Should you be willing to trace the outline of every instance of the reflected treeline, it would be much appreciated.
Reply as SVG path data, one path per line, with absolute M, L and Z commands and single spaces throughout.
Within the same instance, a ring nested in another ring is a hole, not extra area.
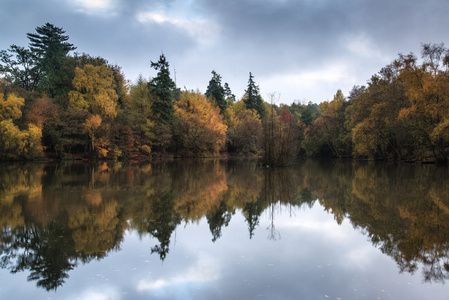
M 414 273 L 420 266 L 425 281 L 436 282 L 443 282 L 449 278 L 449 176 L 447 168 L 433 165 L 401 165 L 371 162 L 358 162 L 326 161 L 308 161 L 302 168 L 302 173 L 308 181 L 307 185 L 318 197 L 321 205 L 334 215 L 336 221 L 341 223 L 344 218 L 348 218 L 355 228 L 359 228 L 368 235 L 372 243 L 384 253 L 392 257 L 397 263 L 401 272 L 407 272 Z
M 63 284 L 70 270 L 77 266 L 79 262 L 86 263 L 94 259 L 100 259 L 112 250 L 117 249 L 128 225 L 124 216 L 125 210 L 124 203 L 116 197 L 110 185 L 105 185 L 101 173 L 111 170 L 103 166 L 70 165 L 65 167 L 40 165 L 36 164 L 23 166 L 16 165 L 0 166 L 0 219 L 2 227 L 0 238 L 1 267 L 10 269 L 12 273 L 27 270 L 31 271 L 28 280 L 36 280 L 38 285 L 50 291 Z M 95 180 L 100 181 L 102 188 L 95 188 Z
M 96 164 L 70 163 L 63 165 L 12 165 L 0 166 L 0 219 L 2 227 L 0 238 L 1 267 L 9 269 L 13 273 L 27 270 L 31 273 L 27 279 L 37 281 L 37 285 L 49 290 L 56 289 L 68 278 L 70 270 L 80 264 L 105 257 L 111 251 L 118 250 L 126 230 L 134 230 L 142 237 L 149 236 L 155 240 L 150 250 L 164 260 L 169 253 L 171 241 L 177 226 L 206 219 L 211 232 L 211 240 L 215 243 L 222 235 L 222 229 L 228 225 L 236 213 L 243 215 L 247 224 L 249 238 L 253 237 L 263 212 L 271 217 L 267 238 L 274 239 L 281 237 L 274 223 L 279 210 L 312 205 L 318 201 L 340 224 L 345 218 L 368 235 L 374 245 L 397 262 L 401 271 L 414 272 L 421 266 L 425 281 L 443 281 L 449 277 L 449 178 L 447 169 L 430 165 L 393 165 L 382 163 L 329 160 L 306 160 L 288 168 L 269 169 L 258 167 L 256 162 L 203 160 L 191 160 L 148 165 L 132 165 L 104 162 Z

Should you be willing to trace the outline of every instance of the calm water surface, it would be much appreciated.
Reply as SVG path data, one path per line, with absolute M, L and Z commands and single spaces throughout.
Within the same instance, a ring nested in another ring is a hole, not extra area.
M 0 218 L 2 229 L 0 236 L 0 299 L 448 299 L 449 288 L 445 283 L 449 276 L 449 169 L 430 165 L 395 165 L 383 163 L 324 160 L 301 161 L 288 168 L 276 169 L 258 168 L 255 162 L 190 160 L 146 165 L 113 163 L 48 165 L 0 165 Z

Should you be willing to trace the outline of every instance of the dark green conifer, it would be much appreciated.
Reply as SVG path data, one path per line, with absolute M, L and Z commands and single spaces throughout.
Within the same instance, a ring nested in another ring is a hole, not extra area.
M 68 92 L 68 86 L 67 81 L 70 80 L 67 76 L 67 72 L 65 68 L 67 54 L 71 51 L 76 49 L 73 44 L 66 42 L 69 38 L 63 29 L 55 26 L 47 22 L 44 26 L 36 27 L 36 33 L 27 33 L 27 36 L 30 41 L 30 49 L 38 59 L 39 63 L 38 64 L 42 74 L 39 86 L 41 91 L 46 91 L 49 96 L 52 97 L 64 94 Z
M 221 77 L 219 74 L 214 71 L 212 71 L 213 76 L 211 80 L 210 80 L 205 94 L 207 98 L 212 99 L 213 99 L 214 103 L 220 108 L 220 113 L 222 113 L 226 110 L 227 106 L 227 103 L 225 97 L 225 90 L 221 84 Z
M 256 110 L 260 118 L 263 118 L 265 112 L 263 104 L 263 100 L 259 93 L 259 87 L 255 84 L 252 73 L 250 71 L 249 76 L 248 86 L 245 92 L 244 102 L 245 104 L 247 109 L 252 109 Z
M 153 105 L 153 112 L 158 118 L 159 123 L 168 125 L 172 124 L 173 119 L 174 115 L 174 106 L 175 100 L 179 92 L 174 81 L 170 78 L 169 64 L 164 54 L 161 54 L 158 62 L 151 62 L 151 67 L 158 71 L 157 76 L 152 79 L 149 83 L 149 87 L 152 94 L 156 95 Z

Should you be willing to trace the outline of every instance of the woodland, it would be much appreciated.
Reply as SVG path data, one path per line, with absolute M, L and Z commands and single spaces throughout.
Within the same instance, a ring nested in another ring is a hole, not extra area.
M 251 156 L 260 157 L 265 165 L 286 165 L 297 156 L 346 157 L 369 159 L 447 163 L 449 158 L 449 50 L 442 44 L 422 44 L 420 59 L 412 53 L 402 54 L 370 78 L 365 85 L 354 86 L 347 97 L 339 89 L 332 100 L 316 104 L 294 103 L 290 105 L 276 104 L 279 100 L 278 94 L 273 93 L 263 100 L 251 72 L 243 99 L 236 99 L 227 83 L 222 84 L 222 77 L 214 70 L 205 93 L 179 88 L 171 77 L 168 59 L 163 54 L 149 66 L 157 71 L 157 75 L 149 80 L 140 77 L 133 83 L 126 79 L 119 66 L 110 64 L 106 59 L 78 53 L 63 29 L 47 23 L 28 34 L 29 46 L 25 47 L 12 44 L 9 49 L 0 51 L 0 159 L 6 161 L 48 159 L 117 159 L 144 160 L 159 157 L 200 157 Z

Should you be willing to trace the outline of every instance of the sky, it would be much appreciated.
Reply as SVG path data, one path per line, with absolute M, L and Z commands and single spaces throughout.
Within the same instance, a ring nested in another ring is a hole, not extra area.
M 27 33 L 35 32 L 35 28 L 48 22 L 64 29 L 79 52 L 102 57 L 111 63 L 120 66 L 127 79 L 134 83 L 140 74 L 147 79 L 156 76 L 156 71 L 150 67 L 151 61 L 156 61 L 163 52 L 170 64 L 171 75 L 179 88 L 205 92 L 213 69 L 222 76 L 222 83 L 227 82 L 238 100 L 243 96 L 251 72 L 264 100 L 288 104 L 295 102 L 306 103 L 310 101 L 316 103 L 331 100 L 339 88 L 347 96 L 354 85 L 363 85 L 382 68 L 396 59 L 399 53 L 406 54 L 412 52 L 420 58 L 421 43 L 445 43 L 449 47 L 449 17 L 449 1 L 443 0 L 201 0 L 0 0 L 0 50 L 5 50 L 12 44 L 28 46 Z

